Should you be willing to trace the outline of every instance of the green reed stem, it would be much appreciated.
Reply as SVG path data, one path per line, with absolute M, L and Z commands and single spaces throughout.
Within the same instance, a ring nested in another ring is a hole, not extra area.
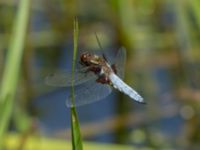
M 78 35 L 79 31 L 78 22 L 76 18 L 74 21 L 74 42 L 73 57 L 72 70 L 72 74 L 71 91 L 71 96 L 72 106 L 70 110 L 71 110 L 71 128 L 72 142 L 72 146 L 73 150 L 82 150 L 83 148 L 81 134 L 79 124 L 78 117 L 75 106 L 75 97 L 74 80 L 75 64 L 77 55 L 78 43 Z

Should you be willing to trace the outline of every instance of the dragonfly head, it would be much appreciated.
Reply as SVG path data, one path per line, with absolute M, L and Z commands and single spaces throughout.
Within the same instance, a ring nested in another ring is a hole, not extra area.
M 99 56 L 90 54 L 91 53 L 86 52 L 82 54 L 81 53 L 80 60 L 81 62 L 87 66 L 94 65 L 98 65 L 99 63 Z

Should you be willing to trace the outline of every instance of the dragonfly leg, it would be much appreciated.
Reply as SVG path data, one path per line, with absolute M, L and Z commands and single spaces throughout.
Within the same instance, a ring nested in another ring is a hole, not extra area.
M 89 72 L 93 72 L 94 74 L 99 75 L 101 71 L 101 68 L 98 66 L 88 66 L 86 67 L 81 70 L 80 71 L 80 72 L 85 74 L 86 77 Z
M 99 77 L 96 81 L 96 82 L 104 84 L 110 84 L 110 82 L 109 78 L 104 75 L 103 75 L 99 76 Z
M 101 70 L 101 67 L 99 66 L 92 66 L 88 67 L 87 71 L 91 71 L 95 73 L 96 75 L 100 74 Z

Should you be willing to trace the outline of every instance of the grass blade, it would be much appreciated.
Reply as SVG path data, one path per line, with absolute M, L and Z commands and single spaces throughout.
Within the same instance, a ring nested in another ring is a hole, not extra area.
M 83 148 L 81 134 L 79 124 L 78 117 L 75 106 L 71 107 L 71 125 L 72 141 L 72 146 L 73 150 L 82 150 Z M 71 95 L 72 104 L 74 104 L 75 99 L 74 80 L 73 81 L 74 76 L 75 64 L 77 55 L 78 41 L 78 22 L 76 18 L 74 21 L 74 44 L 73 55 L 72 72 L 72 80 L 71 93 L 72 97 Z
M 19 8 L 16 17 L 13 28 L 13 34 L 8 50 L 6 62 L 5 67 L 5 69 L 3 73 L 3 77 L 1 86 L 0 97 L 0 123 L 1 121 L 0 128 L 0 147 L 2 146 L 3 140 L 2 140 L 4 136 L 7 129 L 10 118 L 12 113 L 12 109 L 14 104 L 14 98 L 17 86 L 17 80 L 18 82 L 20 68 L 23 52 L 27 26 L 28 22 L 29 12 L 30 0 L 21 0 L 19 4 Z

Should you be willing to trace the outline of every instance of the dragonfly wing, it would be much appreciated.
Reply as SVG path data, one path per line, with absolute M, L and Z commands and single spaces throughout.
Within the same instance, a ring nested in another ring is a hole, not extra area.
M 45 82 L 47 85 L 59 87 L 66 87 L 71 86 L 72 82 L 73 79 L 74 81 L 74 85 L 78 85 L 88 81 L 92 79 L 95 80 L 95 78 L 98 78 L 91 72 L 87 72 L 87 73 L 83 70 L 75 70 L 74 75 L 74 77 L 72 77 L 72 73 L 69 71 L 61 71 L 54 73 L 53 73 L 49 75 L 45 78 Z
M 75 86 L 75 101 L 73 105 L 72 100 L 70 95 L 69 95 L 66 102 L 68 107 L 76 106 L 76 107 L 91 103 L 95 102 L 104 98 L 112 92 L 112 88 L 108 85 L 106 84 L 102 84 L 98 83 L 94 80 L 91 80 L 87 82 L 78 86 Z
M 116 74 L 112 73 L 113 74 L 109 74 L 111 75 L 109 76 L 114 88 L 115 88 L 127 95 L 131 98 L 138 102 L 143 103 L 144 103 L 144 101 L 142 97 L 134 90 L 120 79 Z
M 121 47 L 118 51 L 116 57 L 114 61 L 114 65 L 115 65 L 117 71 L 117 75 L 121 78 L 124 79 L 124 74 L 126 59 L 126 49 L 123 47 Z

